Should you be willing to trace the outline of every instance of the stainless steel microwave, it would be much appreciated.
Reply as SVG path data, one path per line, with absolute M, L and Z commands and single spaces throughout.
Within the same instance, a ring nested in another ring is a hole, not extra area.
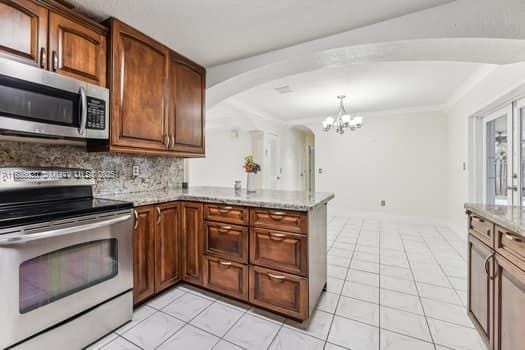
M 109 90 L 105 88 L 55 73 L 0 57 L 0 132 L 5 134 L 28 135 L 51 138 L 82 139 L 109 139 Z

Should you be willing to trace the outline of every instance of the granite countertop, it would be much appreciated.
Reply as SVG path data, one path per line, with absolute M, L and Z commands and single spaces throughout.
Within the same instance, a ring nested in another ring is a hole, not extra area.
M 265 190 L 259 190 L 255 193 L 247 193 L 245 189 L 237 193 L 233 188 L 223 187 L 191 187 L 188 189 L 172 189 L 161 191 L 149 191 L 121 194 L 102 194 L 94 196 L 98 198 L 117 200 L 132 202 L 135 207 L 139 206 L 162 203 L 179 200 L 197 201 L 213 203 L 219 203 L 235 205 L 304 211 L 310 210 L 329 201 L 334 198 L 334 193 L 319 193 L 311 194 L 301 191 Z
M 509 230 L 522 235 L 525 236 L 525 208 L 518 206 L 492 205 L 471 203 L 470 203 L 465 204 L 465 208 L 470 211 Z

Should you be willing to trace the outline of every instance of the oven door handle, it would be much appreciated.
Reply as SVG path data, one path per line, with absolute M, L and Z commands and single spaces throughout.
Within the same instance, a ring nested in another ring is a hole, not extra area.
M 80 87 L 81 105 L 81 110 L 80 108 L 81 116 L 80 125 L 79 129 L 79 133 L 81 136 L 85 136 L 86 126 L 87 120 L 86 122 L 87 116 L 87 112 L 88 108 L 87 103 L 87 97 L 86 92 L 84 87 Z
M 19 233 L 0 235 L 0 246 L 13 245 L 26 243 L 32 241 L 46 239 L 59 236 L 81 232 L 81 231 L 92 230 L 101 228 L 119 223 L 131 219 L 131 214 L 124 214 L 113 218 L 80 225 L 70 227 L 62 228 L 34 233 L 25 234 L 23 233 Z

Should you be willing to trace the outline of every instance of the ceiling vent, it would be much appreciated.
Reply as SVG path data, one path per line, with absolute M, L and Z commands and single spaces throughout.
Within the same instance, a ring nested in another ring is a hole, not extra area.
M 283 94 L 291 93 L 293 92 L 292 88 L 288 85 L 284 85 L 279 87 L 274 88 L 278 93 Z

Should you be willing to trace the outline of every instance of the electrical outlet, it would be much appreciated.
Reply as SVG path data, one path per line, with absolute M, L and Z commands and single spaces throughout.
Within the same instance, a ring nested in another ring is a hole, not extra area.
M 134 177 L 138 177 L 140 174 L 140 167 L 138 165 L 134 165 L 133 167 L 132 165 L 132 174 Z
M 467 165 L 466 167 L 466 162 L 464 162 L 463 161 L 462 166 L 463 171 L 466 171 Z
M 319 168 L 318 171 L 319 174 L 322 174 L 323 173 L 323 169 L 321 168 Z
M 383 207 L 387 206 L 386 205 L 386 201 L 385 200 L 381 200 L 380 205 Z

